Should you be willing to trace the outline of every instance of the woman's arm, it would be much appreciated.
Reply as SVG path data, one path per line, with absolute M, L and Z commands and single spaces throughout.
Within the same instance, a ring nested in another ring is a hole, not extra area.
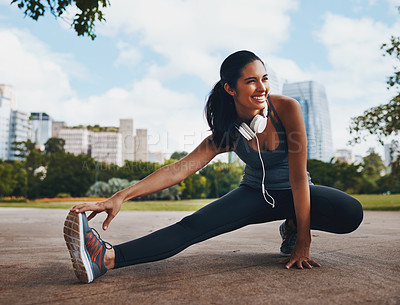
M 281 105 L 282 113 L 281 119 L 286 131 L 288 147 L 289 177 L 294 203 L 297 225 L 297 241 L 295 247 L 286 267 L 289 268 L 295 264 L 302 269 L 304 265 L 309 268 L 313 265 L 319 266 L 319 264 L 311 261 L 309 253 L 311 240 L 310 227 L 310 199 L 309 186 L 307 172 L 307 137 L 304 122 L 300 105 L 296 100 L 286 97 L 282 97 Z
M 178 161 L 172 164 L 163 167 L 148 176 L 139 182 L 118 192 L 111 197 L 95 204 L 82 204 L 74 206 L 71 210 L 79 213 L 89 211 L 93 211 L 88 218 L 90 220 L 97 214 L 104 211 L 109 215 L 103 224 L 103 229 L 106 230 L 109 224 L 119 211 L 123 203 L 130 199 L 139 197 L 156 192 L 169 187 L 178 183 L 202 168 L 210 162 L 216 155 L 225 151 L 217 148 L 211 141 L 211 135 L 200 143 L 190 154 Z

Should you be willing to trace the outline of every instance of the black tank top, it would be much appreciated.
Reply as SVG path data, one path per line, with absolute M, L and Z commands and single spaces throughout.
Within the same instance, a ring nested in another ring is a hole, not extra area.
M 268 109 L 274 113 L 276 120 L 271 116 L 268 118 L 274 126 L 279 137 L 279 144 L 275 150 L 262 150 L 261 154 L 264 164 L 266 172 L 266 177 L 264 183 L 266 189 L 278 190 L 289 189 L 291 188 L 289 180 L 288 151 L 286 132 L 284 127 L 268 96 Z M 254 188 L 261 188 L 262 172 L 261 163 L 258 152 L 251 147 L 249 145 L 246 139 L 239 133 L 239 135 L 235 143 L 235 152 L 244 163 L 246 164 L 241 185 L 247 185 Z M 310 184 L 312 184 L 309 174 L 307 172 Z

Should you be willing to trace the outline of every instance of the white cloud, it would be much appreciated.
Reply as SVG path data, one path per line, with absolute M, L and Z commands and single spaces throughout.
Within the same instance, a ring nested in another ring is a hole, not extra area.
M 137 65 L 143 57 L 139 49 L 131 46 L 127 43 L 122 41 L 119 41 L 117 45 L 118 48 L 120 52 L 119 57 L 115 60 L 114 64 L 117 66 L 124 66 L 133 67 Z
M 167 62 L 165 66 L 153 65 L 149 75 L 165 78 L 170 78 L 182 75 L 196 75 L 208 83 L 216 82 L 216 69 L 219 65 L 222 57 L 238 49 L 250 49 L 256 52 L 266 52 L 270 54 L 277 51 L 289 36 L 288 31 L 290 23 L 290 19 L 286 12 L 297 8 L 297 0 L 276 1 L 272 0 L 257 0 L 250 2 L 242 0 L 233 2 L 228 0 L 218 1 L 206 0 L 202 1 L 166 0 L 144 1 L 138 0 L 134 1 L 113 1 L 111 6 L 106 11 L 107 25 L 98 27 L 99 33 L 114 35 L 121 33 L 136 39 L 136 45 L 148 47 L 153 51 L 163 56 Z
M 313 78 L 311 74 L 301 69 L 294 61 L 289 59 L 276 56 L 269 56 L 266 62 L 267 64 L 271 65 L 272 68 L 279 73 L 279 77 L 284 80 L 291 82 L 307 81 Z
M 30 34 L 26 32 L 15 29 L 10 29 L 0 28 L 0 40 L 3 46 L 0 50 L 0 83 L 12 84 L 16 93 L 17 103 L 18 108 L 25 112 L 36 111 L 45 111 L 51 113 L 56 111 L 61 101 L 71 97 L 74 93 L 70 85 L 69 76 L 67 71 L 71 71 L 75 69 L 76 73 L 85 70 L 76 64 L 68 54 L 57 54 L 50 51 L 47 46 Z
M 393 73 L 393 59 L 383 56 L 383 52 L 380 48 L 381 44 L 389 40 L 390 36 L 400 31 L 400 24 L 395 24 L 391 27 L 370 18 L 354 19 L 328 13 L 323 26 L 317 34 L 317 36 L 327 49 L 329 61 L 332 67 L 328 70 L 318 70 L 314 69 L 309 71 L 314 77 L 326 86 L 328 97 L 330 104 L 334 142 L 336 148 L 344 147 L 349 139 L 347 127 L 348 128 L 351 117 L 361 115 L 367 108 L 388 102 L 393 94 L 386 89 L 386 78 Z

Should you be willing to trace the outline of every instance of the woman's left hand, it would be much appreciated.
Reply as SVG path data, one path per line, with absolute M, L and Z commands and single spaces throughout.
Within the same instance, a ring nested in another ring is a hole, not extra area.
M 284 268 L 289 269 L 294 265 L 295 265 L 300 269 L 304 269 L 304 267 L 309 268 L 307 269 L 312 269 L 313 266 L 317 267 L 321 267 L 321 265 L 313 260 L 310 259 L 310 244 L 308 243 L 297 242 L 290 257 L 282 261 L 281 262 L 281 263 L 286 264 Z

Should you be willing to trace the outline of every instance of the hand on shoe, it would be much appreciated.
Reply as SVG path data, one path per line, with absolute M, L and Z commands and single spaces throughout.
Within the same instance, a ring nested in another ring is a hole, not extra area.
M 281 261 L 280 263 L 286 264 L 284 268 L 289 269 L 294 265 L 295 265 L 300 269 L 304 269 L 304 267 L 309 268 L 307 269 L 312 269 L 313 266 L 317 267 L 321 267 L 321 265 L 313 260 L 310 259 L 310 243 L 297 241 L 292 253 L 290 257 L 286 259 Z
M 118 196 L 115 195 L 105 200 L 92 205 L 89 203 L 76 205 L 70 210 L 75 212 L 80 213 L 88 211 L 92 211 L 92 212 L 87 219 L 90 220 L 95 217 L 98 213 L 105 212 L 109 214 L 103 223 L 103 230 L 107 230 L 110 223 L 120 210 L 121 206 L 123 202 Z

